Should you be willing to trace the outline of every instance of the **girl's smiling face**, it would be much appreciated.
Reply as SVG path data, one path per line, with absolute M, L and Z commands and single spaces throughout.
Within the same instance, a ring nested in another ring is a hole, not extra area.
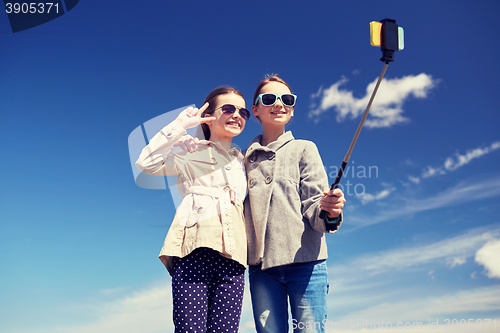
M 255 116 L 259 118 L 263 126 L 285 126 L 293 115 L 294 107 L 290 107 L 284 106 L 280 98 L 278 98 L 275 104 L 271 106 L 266 106 L 262 105 L 261 101 L 259 100 L 258 104 L 252 106 L 252 111 Z M 276 94 L 291 94 L 290 89 L 285 85 L 279 82 L 269 82 L 262 87 L 259 94 L 271 93 Z
M 240 115 L 239 108 L 245 108 L 245 102 L 242 97 L 233 93 L 229 93 L 220 95 L 215 98 L 215 111 L 211 114 L 206 116 L 214 117 L 217 119 L 208 124 L 210 131 L 210 140 L 215 142 L 224 141 L 231 141 L 233 137 L 239 135 L 244 129 L 246 122 L 245 118 Z M 230 104 L 235 106 L 238 110 L 231 114 L 225 114 L 220 107 L 226 104 Z

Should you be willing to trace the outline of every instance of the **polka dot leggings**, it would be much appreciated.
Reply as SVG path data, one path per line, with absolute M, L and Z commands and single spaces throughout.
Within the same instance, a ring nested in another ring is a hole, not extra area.
M 235 261 L 224 257 L 214 250 L 207 248 L 198 248 L 184 258 L 175 258 L 172 279 L 173 301 L 173 317 L 176 333 L 187 332 L 238 332 L 244 288 L 244 267 Z

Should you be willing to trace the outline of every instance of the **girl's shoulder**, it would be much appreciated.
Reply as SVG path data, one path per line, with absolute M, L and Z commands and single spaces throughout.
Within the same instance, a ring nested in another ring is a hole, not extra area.
M 295 147 L 304 147 L 306 148 L 311 147 L 315 149 L 317 149 L 316 146 L 316 144 L 312 141 L 304 139 L 298 139 L 294 137 L 291 131 L 289 131 L 285 133 L 288 135 L 287 140 L 288 138 L 288 143 L 292 144 Z
M 301 139 L 295 139 L 288 142 L 295 148 L 302 147 L 305 149 L 310 149 L 317 150 L 317 146 L 316 145 L 313 141 Z

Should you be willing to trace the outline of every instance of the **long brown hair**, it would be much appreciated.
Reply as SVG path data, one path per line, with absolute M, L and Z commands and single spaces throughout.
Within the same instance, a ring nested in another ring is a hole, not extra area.
M 215 110 L 216 105 L 214 102 L 216 97 L 222 95 L 226 94 L 233 93 L 240 96 L 244 99 L 244 97 L 242 93 L 236 89 L 231 87 L 223 86 L 215 89 L 211 92 L 208 95 L 205 99 L 203 103 L 204 104 L 208 102 L 209 104 L 208 108 L 203 112 L 202 116 L 203 118 L 206 114 L 208 115 L 212 114 Z M 211 135 L 209 127 L 207 124 L 201 124 L 202 129 L 206 140 L 209 140 Z

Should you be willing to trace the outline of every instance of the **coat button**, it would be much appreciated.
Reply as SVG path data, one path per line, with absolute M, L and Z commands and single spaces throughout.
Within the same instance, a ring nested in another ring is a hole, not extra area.
M 201 214 L 203 210 L 203 208 L 202 207 L 198 207 L 197 212 L 196 210 L 197 214 Z
M 229 190 L 229 185 L 228 187 L 227 185 L 223 187 L 223 191 L 226 192 L 230 191 Z
M 249 186 L 252 188 L 255 184 L 255 179 L 250 179 L 249 182 Z
M 229 164 L 225 166 L 225 169 L 229 171 L 230 169 L 231 171 L 231 165 Z
M 249 161 L 252 163 L 256 161 L 256 157 L 254 153 L 253 155 L 250 156 Z
M 211 163 L 216 164 L 217 162 L 216 158 L 212 157 L 211 158 Z
M 275 155 L 275 153 L 272 153 L 268 155 L 268 160 L 270 160 L 274 159 Z
M 173 134 L 172 131 L 169 130 L 166 134 L 167 139 L 168 138 L 171 138 Z
M 267 176 L 265 181 L 267 185 L 268 184 L 271 183 L 273 179 L 273 177 L 271 176 Z

